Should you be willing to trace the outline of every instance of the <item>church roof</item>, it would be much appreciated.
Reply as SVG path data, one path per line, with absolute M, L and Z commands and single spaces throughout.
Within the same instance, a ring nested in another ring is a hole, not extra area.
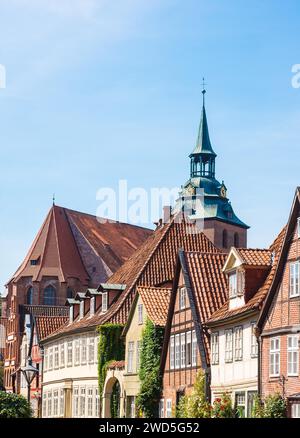
M 136 292 L 137 286 L 147 285 L 161 287 L 165 286 L 173 281 L 178 251 L 181 247 L 188 251 L 201 251 L 218 253 L 219 251 L 205 235 L 194 228 L 194 225 L 181 221 L 176 221 L 174 215 L 168 224 L 158 227 L 155 231 L 109 279 L 106 283 L 117 284 L 125 284 L 126 288 L 121 292 L 119 297 L 111 306 L 106 313 L 97 312 L 95 316 L 91 317 L 87 315 L 79 321 L 79 319 L 59 330 L 53 336 L 89 329 L 108 322 L 125 324 L 127 320 Z
M 44 276 L 57 276 L 60 282 L 65 282 L 69 277 L 79 279 L 82 284 L 88 285 L 90 275 L 84 263 L 81 241 L 82 239 L 101 263 L 104 275 L 102 281 L 115 272 L 153 231 L 148 229 L 128 224 L 113 222 L 99 223 L 97 217 L 54 205 L 50 210 L 31 247 L 21 265 L 9 281 L 17 281 L 22 277 L 32 277 L 32 281 L 39 281 Z
M 198 134 L 197 141 L 195 148 L 190 156 L 200 154 L 212 155 L 216 158 L 216 153 L 213 151 L 210 140 L 206 112 L 205 107 L 203 104 L 202 110 L 199 128 Z

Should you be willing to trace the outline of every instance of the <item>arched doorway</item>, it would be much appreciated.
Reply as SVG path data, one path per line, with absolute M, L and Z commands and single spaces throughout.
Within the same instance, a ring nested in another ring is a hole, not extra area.
M 102 397 L 102 418 L 123 418 L 125 415 L 124 405 L 125 401 L 123 382 L 123 370 L 108 370 L 104 386 Z

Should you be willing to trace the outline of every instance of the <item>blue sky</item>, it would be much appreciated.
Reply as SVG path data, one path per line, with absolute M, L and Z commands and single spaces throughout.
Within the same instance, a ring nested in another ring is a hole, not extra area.
M 119 179 L 127 179 L 129 187 L 173 187 L 184 183 L 189 175 L 188 155 L 195 145 L 201 108 L 201 82 L 204 75 L 207 83 L 207 112 L 212 144 L 218 155 L 216 171 L 219 180 L 224 179 L 235 211 L 241 219 L 250 225 L 249 246 L 268 246 L 287 219 L 295 188 L 299 184 L 300 134 L 300 90 L 291 87 L 292 65 L 300 63 L 299 41 L 300 15 L 300 1 L 256 0 L 252 2 L 209 0 L 0 0 L 0 63 L 6 67 L 6 89 L 0 89 L 0 199 L 1 203 L 0 260 L 0 285 L 4 284 L 20 263 L 51 205 L 52 192 L 56 193 L 56 204 L 95 214 L 98 204 L 96 193 L 100 187 L 116 187 Z

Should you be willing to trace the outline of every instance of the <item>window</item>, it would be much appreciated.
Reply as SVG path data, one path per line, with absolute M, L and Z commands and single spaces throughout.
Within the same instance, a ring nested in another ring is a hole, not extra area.
M 50 391 L 48 391 L 48 395 L 47 400 L 48 398 L 47 409 L 47 417 L 52 417 L 52 392 Z
M 191 366 L 192 362 L 192 346 L 191 348 L 192 335 L 191 331 L 190 331 L 186 333 L 186 365 L 187 367 Z
M 65 345 L 66 344 L 62 343 L 60 345 L 60 367 L 64 367 L 65 365 Z
M 39 261 L 39 257 L 38 259 L 31 259 L 30 261 L 30 265 L 33 266 L 37 266 Z
M 27 289 L 26 300 L 26 304 L 31 305 L 33 304 L 33 287 L 29 287 L 28 291 Z
M 103 292 L 102 295 L 102 312 L 106 312 L 108 307 L 108 294 L 107 292 Z
M 83 318 L 84 314 L 84 300 L 81 300 L 80 302 L 79 317 L 80 319 Z
M 67 344 L 67 366 L 72 366 L 73 364 L 73 343 L 72 341 L 68 341 Z
M 141 347 L 141 341 L 137 341 L 136 356 L 136 370 L 139 371 L 140 367 L 140 363 Z
M 60 411 L 59 413 L 60 417 L 64 417 L 64 390 L 62 387 L 60 390 Z
M 87 360 L 87 341 L 86 337 L 83 337 L 81 340 L 81 364 L 86 364 Z
M 90 316 L 93 316 L 95 313 L 95 296 L 92 296 L 90 300 Z
M 172 401 L 171 399 L 167 399 L 166 402 L 166 418 L 171 418 L 172 416 Z
M 230 329 L 225 331 L 225 362 L 232 362 L 233 358 L 233 333 L 232 329 Z
M 234 357 L 236 361 L 242 360 L 243 356 L 243 328 L 241 327 L 236 327 L 234 331 L 235 335 L 235 353 Z
M 298 345 L 299 340 L 298 335 L 291 335 L 287 337 L 288 347 L 288 375 L 291 376 L 297 376 L 298 374 L 299 354 L 299 343 Z
M 100 405 L 100 400 L 98 388 L 96 386 L 95 391 L 95 417 L 99 417 L 100 411 L 99 413 Z
M 44 392 L 43 395 L 42 411 L 42 417 L 47 417 L 47 392 Z
M 91 387 L 92 388 L 88 388 L 87 393 L 87 415 L 88 417 L 92 417 L 93 415 L 93 388 Z
M 234 245 L 237 249 L 239 246 L 239 235 L 236 231 L 236 233 L 234 233 Z
M 75 342 L 75 357 L 74 361 L 75 365 L 79 365 L 80 363 L 80 339 L 76 339 Z
M 197 341 L 196 334 L 195 330 L 193 330 L 192 335 L 192 366 L 196 366 L 197 364 Z
M 219 363 L 219 335 L 216 331 L 216 333 L 212 333 L 211 338 L 211 352 L 212 364 L 214 364 L 215 365 Z
M 129 397 L 128 398 L 129 405 L 130 413 L 129 411 L 130 418 L 135 418 L 135 397 L 133 396 Z
M 180 292 L 179 295 L 179 306 L 180 310 L 182 310 L 186 308 L 186 289 L 185 287 L 181 287 L 179 291 Z
M 228 235 L 227 230 L 223 230 L 222 240 L 222 244 L 223 248 L 227 248 L 228 246 Z
M 276 338 L 272 338 L 270 341 L 270 368 L 269 370 L 270 376 L 279 376 L 280 370 L 280 338 L 278 337 Z
M 174 349 L 174 336 L 171 336 L 170 339 L 170 369 L 174 369 L 174 356 L 175 358 L 174 352 L 175 354 Z
M 291 417 L 294 418 L 300 418 L 300 403 L 293 403 L 291 406 Z
M 45 348 L 44 359 L 44 372 L 47 371 L 48 371 L 48 348 Z M 22 374 L 23 376 L 23 373 Z
M 95 340 L 92 336 L 92 338 L 89 338 L 88 351 L 88 360 L 90 364 L 94 363 L 95 345 Z
M 134 346 L 134 342 L 130 341 L 132 342 L 128 342 L 128 350 L 127 367 L 127 371 L 128 373 L 132 373 L 133 371 L 133 364 Z
M 85 417 L 85 411 L 86 393 L 86 389 L 85 387 L 81 387 L 80 390 L 80 402 L 79 406 L 80 412 L 80 417 Z
M 53 368 L 53 348 L 51 348 L 53 347 L 49 348 L 49 368 L 47 369 L 52 370 Z
M 164 418 L 164 399 L 161 399 L 159 403 L 159 418 Z
M 247 394 L 247 417 L 249 418 L 253 417 L 254 412 L 253 412 L 255 404 L 255 400 L 257 396 L 257 391 L 248 391 Z
M 232 298 L 236 297 L 237 295 L 237 273 L 235 272 L 230 274 L 229 275 L 229 297 Z
M 59 368 L 59 347 L 57 344 L 54 348 L 54 367 L 55 369 Z
M 58 400 L 59 402 L 58 395 L 58 390 L 54 390 L 53 393 L 53 417 L 57 417 L 58 415 Z
M 258 344 L 257 339 L 255 333 L 255 323 L 251 323 L 251 357 L 253 357 L 253 358 L 258 356 Z
M 178 369 L 180 368 L 180 336 L 179 334 L 175 336 L 175 368 Z
M 78 387 L 74 387 L 73 392 L 73 417 L 75 417 L 75 418 L 79 416 L 79 389 Z
M 72 304 L 69 308 L 69 322 L 72 323 L 74 319 L 74 307 Z
M 139 304 L 138 307 L 138 324 L 143 324 L 143 304 Z
M 295 297 L 300 295 L 300 288 L 299 275 L 300 271 L 299 267 L 300 263 L 299 261 L 291 263 L 290 262 L 289 268 L 290 266 L 290 297 Z
M 46 305 L 52 306 L 56 304 L 56 291 L 54 287 L 53 286 L 49 286 L 44 289 L 43 300 L 43 304 Z
M 239 418 L 244 418 L 245 416 L 245 411 L 246 403 L 245 392 L 239 392 L 235 394 L 235 405 L 237 412 Z
M 185 368 L 186 364 L 186 350 L 185 337 L 185 333 L 182 333 L 181 336 L 181 368 Z

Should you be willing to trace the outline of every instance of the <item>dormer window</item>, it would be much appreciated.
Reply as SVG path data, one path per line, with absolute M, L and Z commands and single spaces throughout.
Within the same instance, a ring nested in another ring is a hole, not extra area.
M 229 274 L 229 297 L 232 298 L 236 297 L 237 295 L 237 272 L 234 272 Z
M 39 258 L 35 259 L 31 259 L 30 261 L 30 265 L 32 266 L 34 266 L 38 265 L 39 259 Z
M 181 287 L 179 291 L 179 306 L 180 310 L 182 310 L 186 308 L 186 289 L 185 287 Z
M 69 322 L 72 323 L 74 318 L 74 307 L 72 304 L 69 308 Z
M 80 313 L 79 315 L 80 319 L 83 318 L 84 314 L 84 300 L 81 300 L 80 303 Z
M 93 316 L 95 313 L 95 296 L 92 296 L 90 300 L 90 316 Z
M 108 307 L 108 294 L 107 292 L 103 292 L 102 295 L 102 312 L 106 312 Z

